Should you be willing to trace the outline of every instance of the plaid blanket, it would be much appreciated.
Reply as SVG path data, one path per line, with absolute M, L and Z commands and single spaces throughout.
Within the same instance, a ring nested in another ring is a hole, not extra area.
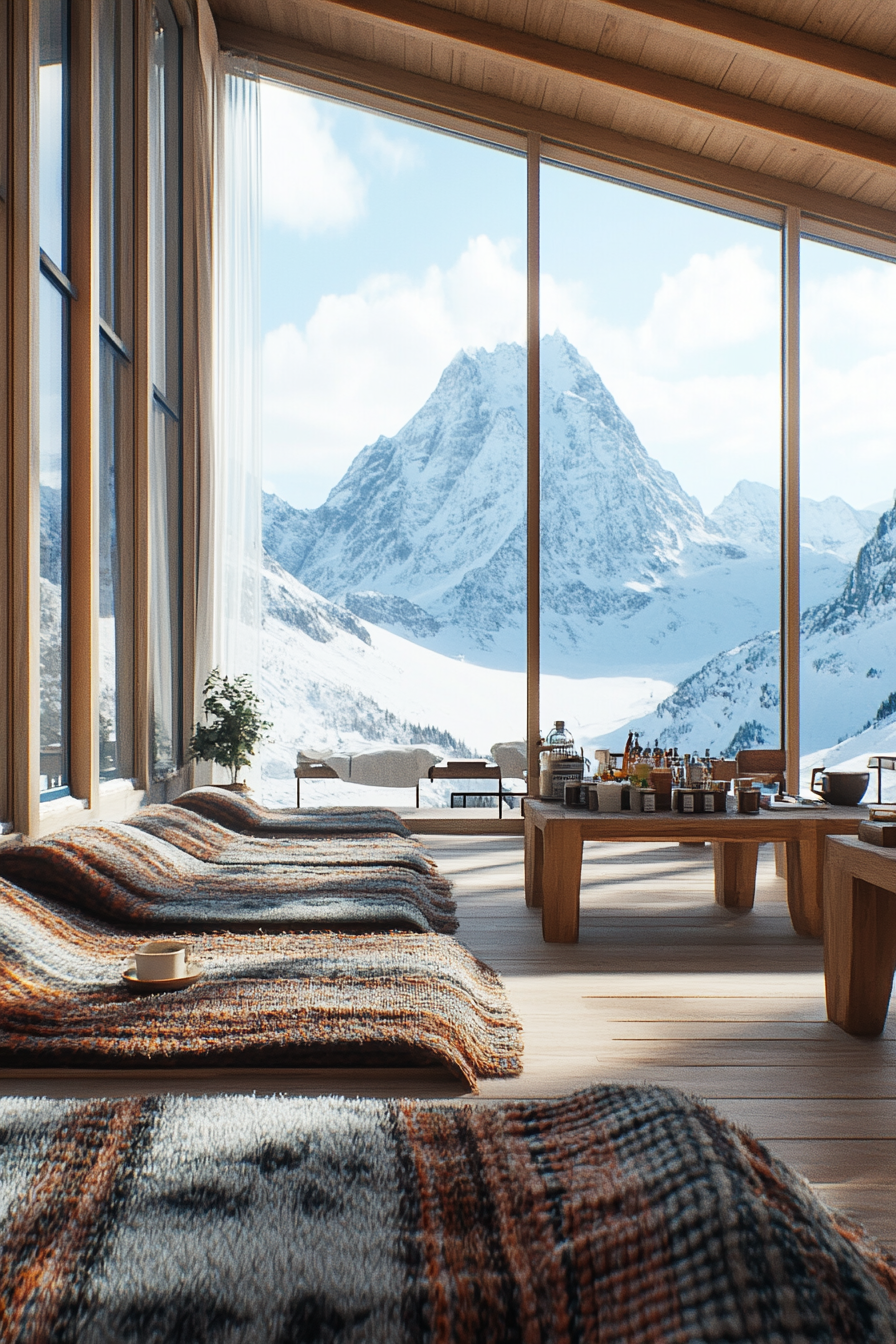
M 508 1340 L 542 1344 L 882 1344 L 896 1339 L 896 1277 L 892 1264 L 857 1230 L 826 1210 L 800 1178 L 707 1108 L 672 1091 L 608 1086 L 548 1102 L 477 1106 L 256 1096 L 152 1097 L 89 1101 L 5 1098 L 0 1103 L 5 1142 L 0 1159 L 0 1294 L 3 1340 L 127 1344 L 218 1340 L 247 1344 L 306 1340 L 347 1344 L 503 1344 Z
M 406 836 L 411 834 L 397 814 L 388 809 L 374 808 L 269 809 L 248 796 L 209 786 L 189 790 L 174 800 L 174 805 L 190 810 L 235 831 L 264 836 L 343 834 L 392 834 Z
M 121 981 L 121 972 L 135 946 L 145 939 L 149 930 L 120 931 L 0 881 L 0 1058 L 6 1065 L 91 1064 L 103 1067 L 219 1063 L 316 1064 L 437 1063 L 446 1065 L 475 1090 L 477 1077 L 519 1072 L 520 1031 L 497 975 L 452 939 L 432 934 L 208 934 L 190 940 L 191 958 L 203 963 L 204 978 L 185 990 L 137 998 Z
M 436 865 L 414 837 L 386 833 L 347 835 L 327 833 L 274 838 L 234 832 L 217 823 L 184 808 L 165 804 L 144 807 L 126 819 L 126 825 L 162 840 L 202 861 L 244 867 L 262 864 L 305 864 L 350 867 L 355 866 L 404 868 L 428 876 L 437 874 Z
M 41 841 L 0 847 L 0 876 L 25 888 L 65 901 L 117 923 L 139 923 L 159 929 L 175 926 L 197 928 L 395 927 L 452 932 L 457 926 L 449 883 L 431 871 L 414 871 L 412 867 L 338 862 L 330 849 L 325 863 L 246 865 L 208 863 L 130 825 L 105 823 L 66 828 Z

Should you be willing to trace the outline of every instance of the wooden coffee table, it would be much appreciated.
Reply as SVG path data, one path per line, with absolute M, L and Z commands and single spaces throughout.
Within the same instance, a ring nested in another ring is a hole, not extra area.
M 857 1035 L 879 1035 L 885 1026 L 896 964 L 896 849 L 881 848 L 850 837 L 831 837 L 827 840 L 824 882 L 824 969 L 828 1018 L 849 1033 Z
M 868 816 L 866 807 L 841 807 L 742 814 L 735 812 L 687 815 L 672 812 L 648 813 L 596 813 L 529 798 L 526 803 L 525 828 L 526 905 L 542 908 L 542 932 L 546 942 L 577 942 L 583 841 L 680 842 L 710 841 L 713 846 L 716 902 L 730 909 L 747 910 L 753 907 L 759 843 L 785 843 L 788 909 L 796 933 L 820 938 L 823 930 L 823 884 L 825 839 L 830 834 L 857 835 L 859 822 Z

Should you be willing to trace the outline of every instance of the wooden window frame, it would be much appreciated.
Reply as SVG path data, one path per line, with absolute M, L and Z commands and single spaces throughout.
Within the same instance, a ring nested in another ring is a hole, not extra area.
M 527 159 L 527 669 L 527 728 L 530 793 L 537 792 L 537 739 L 540 728 L 540 596 L 539 289 L 540 164 L 550 163 L 780 229 L 781 383 L 780 689 L 781 693 L 780 744 L 786 753 L 787 789 L 799 792 L 800 727 L 799 312 L 799 250 L 802 236 L 817 239 L 876 257 L 896 259 L 896 233 L 890 212 L 756 173 L 720 165 L 659 146 L 636 161 L 606 151 L 606 146 L 624 148 L 624 137 L 529 108 L 353 58 L 316 54 L 298 42 L 224 21 L 218 23 L 221 48 L 256 59 L 260 77 L 292 85 L 306 93 L 475 139 L 498 148 L 525 148 Z

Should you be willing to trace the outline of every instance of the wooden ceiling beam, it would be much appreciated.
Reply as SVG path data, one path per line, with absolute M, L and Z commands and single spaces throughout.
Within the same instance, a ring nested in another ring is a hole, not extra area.
M 615 163 L 623 180 L 646 170 L 656 188 L 676 180 L 683 186 L 682 195 L 696 200 L 704 188 L 763 204 L 763 216 L 767 206 L 795 205 L 810 216 L 886 240 L 885 253 L 891 255 L 896 232 L 896 212 L 782 178 L 732 165 L 497 96 L 361 58 L 327 51 L 311 43 L 217 18 L 216 22 L 221 49 L 255 57 L 266 67 L 266 74 L 295 75 L 302 86 L 330 96 L 340 84 L 345 94 L 382 111 L 399 112 L 402 104 L 419 112 L 421 120 L 448 127 L 458 118 L 468 134 L 478 124 L 487 140 L 491 131 L 496 143 L 505 143 L 508 134 L 522 144 L 521 137 L 531 132 L 544 136 L 546 157 L 551 158 L 551 144 L 583 154 L 581 168 L 592 162 L 594 171 L 613 177 Z
M 621 14 L 634 15 L 655 20 L 664 27 L 688 30 L 702 37 L 719 40 L 728 47 L 750 49 L 751 54 L 795 61 L 804 66 L 813 66 L 835 74 L 892 90 L 896 87 L 896 59 L 802 30 L 793 28 L 706 0 L 600 0 L 601 6 Z
M 613 87 L 642 98 L 695 113 L 715 123 L 726 123 L 762 131 L 805 146 L 822 148 L 873 169 L 896 168 L 896 142 L 839 124 L 725 91 L 687 79 L 562 44 L 414 0 L 324 0 L 319 9 L 350 12 L 396 28 L 509 59 L 538 70 L 567 75 L 588 83 Z

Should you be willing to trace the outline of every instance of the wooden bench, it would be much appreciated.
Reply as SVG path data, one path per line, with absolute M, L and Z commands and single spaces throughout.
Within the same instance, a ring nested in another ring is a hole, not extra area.
M 828 1018 L 851 1035 L 879 1035 L 885 1026 L 896 963 L 896 851 L 868 844 L 856 838 L 827 836 L 825 851 L 824 888 L 824 975 Z

